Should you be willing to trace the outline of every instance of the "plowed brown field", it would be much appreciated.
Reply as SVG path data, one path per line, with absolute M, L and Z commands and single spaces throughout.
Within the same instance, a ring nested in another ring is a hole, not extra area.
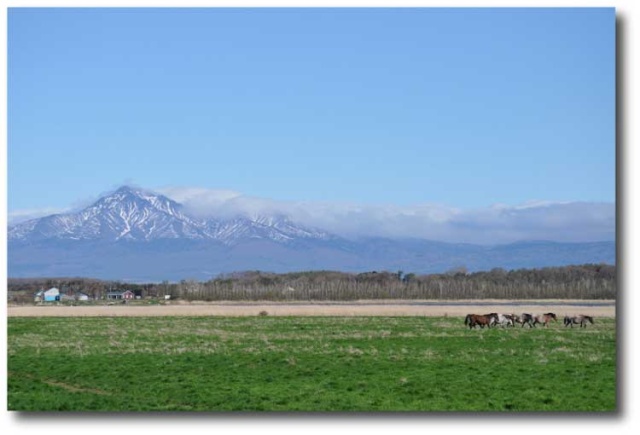
M 615 301 L 580 301 L 558 300 L 519 301 L 477 300 L 471 301 L 363 301 L 348 303 L 337 302 L 297 303 L 234 303 L 230 302 L 214 303 L 186 303 L 175 301 L 161 305 L 98 305 L 76 306 L 8 306 L 8 316 L 36 317 L 41 316 L 87 316 L 91 317 L 102 316 L 255 316 L 264 311 L 271 316 L 464 316 L 470 313 L 536 313 L 555 312 L 558 316 L 584 314 L 599 317 L 615 317 Z

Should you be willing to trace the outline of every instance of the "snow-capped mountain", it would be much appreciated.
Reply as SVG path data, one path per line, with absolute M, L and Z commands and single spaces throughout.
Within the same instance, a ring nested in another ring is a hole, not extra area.
M 263 215 L 205 219 L 189 215 L 182 205 L 164 196 L 141 189 L 125 186 L 102 198 L 86 208 L 74 213 L 52 215 L 24 222 L 11 227 L 8 232 L 8 271 L 10 277 L 76 276 L 141 281 L 181 280 L 186 278 L 209 279 L 221 273 L 245 270 L 266 270 L 276 272 L 315 270 L 368 271 L 374 270 L 409 271 L 416 273 L 442 272 L 463 265 L 470 271 L 487 270 L 496 267 L 510 269 L 604 262 L 615 265 L 615 242 L 573 243 L 540 242 L 490 246 L 437 242 L 420 239 L 392 239 L 371 237 L 349 240 L 318 230 L 299 225 L 284 215 Z
M 210 238 L 221 241 L 226 244 L 231 244 L 240 239 L 266 239 L 284 243 L 300 238 L 326 240 L 330 239 L 335 237 L 327 233 L 316 229 L 311 229 L 297 225 L 290 220 L 285 216 L 257 216 L 252 218 L 246 217 L 239 217 L 229 220 L 219 220 L 213 219 L 207 220 L 204 224 L 206 233 Z
M 245 217 L 241 216 L 231 219 L 201 219 L 190 216 L 184 212 L 182 205 L 162 195 L 137 188 L 123 186 L 114 192 L 100 199 L 88 207 L 76 213 L 52 215 L 18 224 L 10 228 L 8 234 L 9 240 L 18 241 L 31 241 L 51 239 L 64 240 L 111 240 L 150 241 L 168 239 L 216 240 L 231 246 L 241 240 L 252 239 L 265 239 L 284 243 L 299 238 L 327 239 L 332 237 L 325 232 L 296 225 L 285 216 L 263 216 Z

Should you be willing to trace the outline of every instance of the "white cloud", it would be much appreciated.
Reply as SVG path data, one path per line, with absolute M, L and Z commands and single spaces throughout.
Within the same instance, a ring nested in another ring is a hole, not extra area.
M 547 202 L 540 205 L 532 205 L 481 209 L 462 213 L 455 219 L 450 224 L 458 230 L 458 236 L 487 243 L 494 240 L 499 243 L 523 240 L 548 240 L 570 242 L 577 242 L 611 240 L 615 240 L 615 219 L 616 215 L 615 204 L 611 203 L 568 202 L 555 203 Z
M 214 189 L 208 189 L 196 187 L 163 187 L 155 191 L 164 195 L 183 205 L 192 213 L 199 216 L 207 216 L 220 210 L 228 207 L 227 202 L 243 195 L 238 192 L 230 190 Z
M 348 237 L 366 236 L 399 237 L 412 237 L 451 242 L 492 244 L 513 242 L 521 240 L 548 240 L 568 242 L 615 240 L 615 203 L 605 203 L 532 201 L 514 206 L 501 204 L 475 209 L 462 209 L 439 204 L 419 204 L 404 206 L 381 204 L 336 203 L 300 201 L 283 201 L 247 196 L 235 191 L 184 187 L 168 187 L 158 191 L 185 205 L 187 211 L 202 216 L 232 217 L 238 215 L 260 215 L 283 214 L 289 216 L 293 221 Z
M 614 203 L 529 201 L 515 206 L 496 204 L 481 208 L 464 209 L 438 204 L 419 204 L 404 206 L 385 204 L 363 204 L 352 202 L 331 202 L 285 201 L 250 196 L 231 190 L 171 186 L 154 190 L 183 204 L 188 213 L 201 217 L 229 218 L 240 215 L 250 216 L 279 214 L 288 216 L 295 222 L 347 237 L 367 236 L 421 238 L 439 241 L 462 243 L 498 244 L 527 240 L 547 240 L 567 242 L 577 242 L 615 240 L 616 209 Z M 9 225 L 52 214 L 78 211 L 96 200 L 96 198 L 86 198 L 66 208 L 47 208 L 10 211 L 7 216 Z

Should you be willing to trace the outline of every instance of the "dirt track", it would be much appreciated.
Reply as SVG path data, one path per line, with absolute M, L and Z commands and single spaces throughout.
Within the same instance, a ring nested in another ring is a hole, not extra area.
M 93 317 L 100 316 L 256 316 L 265 311 L 271 316 L 461 316 L 471 313 L 536 313 L 553 312 L 560 316 L 582 314 L 586 314 L 598 317 L 615 317 L 615 301 L 511 301 L 479 300 L 475 301 L 361 301 L 350 303 L 331 302 L 303 303 L 197 303 L 188 304 L 175 302 L 164 305 L 138 306 L 132 305 L 52 306 L 9 306 L 7 312 L 9 317 L 29 317 L 50 316 L 54 317 L 83 316 Z

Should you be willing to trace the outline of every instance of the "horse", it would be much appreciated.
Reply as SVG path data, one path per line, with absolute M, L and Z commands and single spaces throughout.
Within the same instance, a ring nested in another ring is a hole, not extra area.
M 587 328 L 587 322 L 593 324 L 594 322 L 593 317 L 591 316 L 583 315 L 579 315 L 577 319 L 579 322 L 581 327 Z
M 537 315 L 533 316 L 533 325 L 535 328 L 535 326 L 538 322 L 546 327 L 551 320 L 556 321 L 557 321 L 556 315 L 554 313 L 548 312 L 550 313 L 546 313 L 539 315 Z
M 524 327 L 526 323 L 527 324 L 528 324 L 530 328 L 535 326 L 533 322 L 534 322 L 534 318 L 532 314 L 526 313 L 522 313 L 522 315 L 517 322 L 522 324 L 521 328 L 522 327 Z
M 495 323 L 495 317 L 492 315 L 488 315 L 468 314 L 465 318 L 464 323 L 471 329 L 478 325 L 482 328 L 485 326 L 490 327 Z
M 594 323 L 593 318 L 594 317 L 583 315 L 578 315 L 580 316 L 575 316 L 571 317 L 567 316 L 564 317 L 564 323 L 565 327 L 570 325 L 572 328 L 574 324 L 579 324 L 582 329 L 582 327 L 586 328 L 587 326 L 587 322 L 592 324 Z
M 515 320 L 514 315 L 502 314 L 497 314 L 496 317 L 496 323 L 497 325 L 506 326 L 512 326 L 513 328 Z
M 498 313 L 491 313 L 483 315 L 490 318 L 489 327 L 494 326 L 497 324 L 498 318 Z

